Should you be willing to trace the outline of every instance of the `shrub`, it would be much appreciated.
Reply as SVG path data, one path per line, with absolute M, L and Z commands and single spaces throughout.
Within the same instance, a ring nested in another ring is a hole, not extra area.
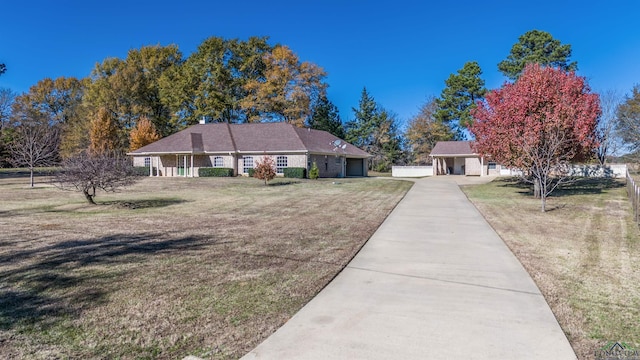
M 306 168 L 290 167 L 286 168 L 284 168 L 283 171 L 284 177 L 291 178 L 299 178 L 301 179 L 306 177 Z
M 147 167 L 134 167 L 134 174 L 137 176 L 149 176 L 150 172 L 150 167 L 146 166 Z M 153 169 L 155 170 L 155 168 Z M 155 171 L 153 172 L 155 173 Z
M 313 162 L 312 166 L 309 172 L 309 178 L 312 179 L 318 179 L 319 175 L 319 170 L 317 166 L 316 162 Z
M 272 157 L 266 156 L 260 161 L 256 161 L 256 165 L 254 168 L 254 177 L 264 181 L 265 185 L 271 180 L 276 177 L 276 170 L 275 163 Z
M 255 169 L 253 168 L 249 168 L 248 171 L 248 176 L 250 177 L 254 177 L 255 171 Z
M 235 174 L 232 168 L 219 168 L 207 167 L 203 167 L 198 169 L 198 176 L 203 177 L 231 177 Z

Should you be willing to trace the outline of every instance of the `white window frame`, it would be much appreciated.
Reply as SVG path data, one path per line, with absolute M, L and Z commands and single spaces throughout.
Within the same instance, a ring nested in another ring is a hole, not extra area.
M 145 157 L 144 160 L 144 166 L 146 167 L 150 167 L 151 165 L 151 157 Z
M 489 161 L 487 165 L 487 169 L 490 170 L 496 170 L 497 168 L 497 163 L 493 161 Z
M 254 167 L 254 161 L 253 156 L 244 156 L 243 159 L 243 173 L 248 173 L 249 171 L 249 169 L 253 169 Z
M 221 156 L 215 156 L 214 159 L 213 163 L 213 167 L 224 167 L 224 158 Z
M 289 157 L 285 156 L 280 155 L 282 156 L 277 156 L 276 161 L 276 173 L 279 174 L 283 174 L 284 172 L 284 168 L 287 168 L 288 166 L 288 158 Z

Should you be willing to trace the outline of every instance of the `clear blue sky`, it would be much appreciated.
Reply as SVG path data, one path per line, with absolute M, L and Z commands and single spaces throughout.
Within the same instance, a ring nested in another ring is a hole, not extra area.
M 579 74 L 586 77 L 595 91 L 616 90 L 624 94 L 640 81 L 640 3 L 636 0 L 612 1 L 442 1 L 436 4 L 430 1 L 367 1 L 363 0 L 269 1 L 200 1 L 192 0 L 172 1 L 156 0 L 74 1 L 66 0 L 52 1 L 37 0 L 33 1 L 6 1 L 0 7 L 0 62 L 5 62 L 9 71 L 0 77 L 0 85 L 22 93 L 43 78 L 65 76 L 86 77 L 97 62 L 109 57 L 125 57 L 129 49 L 149 45 L 177 45 L 186 57 L 208 36 L 245 39 L 251 36 L 270 36 L 270 42 L 288 45 L 304 61 L 312 61 L 328 72 L 329 97 L 339 108 L 343 121 L 351 119 L 364 85 L 381 105 L 397 114 L 402 123 L 414 115 L 429 95 L 439 96 L 447 77 L 461 68 L 466 61 L 479 61 L 488 88 L 498 88 L 506 79 L 497 71 L 497 63 L 505 58 L 520 35 L 532 29 L 547 31 L 562 42 L 572 44 L 573 60 L 578 62 Z

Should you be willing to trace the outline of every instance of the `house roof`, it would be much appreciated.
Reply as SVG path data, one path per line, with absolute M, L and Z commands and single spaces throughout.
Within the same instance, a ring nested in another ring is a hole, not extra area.
M 446 156 L 450 157 L 463 156 L 475 156 L 479 155 L 472 150 L 473 141 L 441 141 L 436 143 L 430 154 L 431 157 L 437 156 L 438 157 L 442 157 Z
M 237 153 L 290 152 L 307 152 L 317 154 L 341 154 L 351 157 L 370 157 L 368 153 L 327 132 L 313 129 L 299 128 L 287 123 L 262 123 L 240 124 L 213 123 L 195 125 L 129 153 L 131 155 L 170 154 L 183 153 L 226 153 L 233 152 Z M 340 140 L 340 146 L 334 146 L 336 140 Z M 346 146 L 342 150 L 342 144 Z

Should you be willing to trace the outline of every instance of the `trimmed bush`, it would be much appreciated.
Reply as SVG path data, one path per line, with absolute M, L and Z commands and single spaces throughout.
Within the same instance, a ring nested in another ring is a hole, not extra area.
M 284 177 L 291 178 L 298 178 L 302 179 L 306 177 L 306 168 L 290 167 L 286 168 L 284 168 L 283 171 Z
M 254 177 L 255 172 L 254 168 L 249 168 L 248 171 L 248 176 L 250 177 Z
M 316 162 L 313 162 L 312 166 L 309 172 L 309 178 L 314 180 L 319 178 L 319 170 L 317 166 Z
M 231 177 L 235 174 L 234 173 L 232 168 L 221 168 L 207 167 L 203 167 L 198 169 L 198 175 L 201 177 Z
M 146 166 L 148 167 L 134 167 L 134 172 L 135 176 L 149 176 L 150 172 L 150 167 Z M 153 169 L 155 170 L 155 168 Z M 153 172 L 155 173 L 155 171 Z

